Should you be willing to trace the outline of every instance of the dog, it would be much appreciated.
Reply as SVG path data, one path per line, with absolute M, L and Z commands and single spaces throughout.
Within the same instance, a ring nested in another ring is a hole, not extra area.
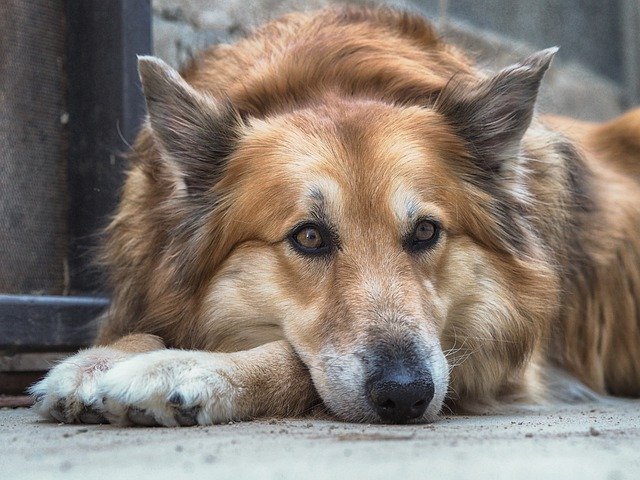
M 234 45 L 218 45 L 197 56 L 180 74 L 156 57 L 139 57 L 139 71 L 149 115 L 130 153 L 131 163 L 119 207 L 105 234 L 103 258 L 114 294 L 95 345 L 60 363 L 30 390 L 43 417 L 65 422 L 182 426 L 305 414 L 320 405 L 341 420 L 357 422 L 412 423 L 435 421 L 444 406 L 467 411 L 576 399 L 585 393 L 640 397 L 640 109 L 601 125 L 534 115 L 538 89 L 557 49 L 546 49 L 492 75 L 480 70 L 464 53 L 440 40 L 428 22 L 417 16 L 388 9 L 346 7 L 289 15 L 267 24 Z

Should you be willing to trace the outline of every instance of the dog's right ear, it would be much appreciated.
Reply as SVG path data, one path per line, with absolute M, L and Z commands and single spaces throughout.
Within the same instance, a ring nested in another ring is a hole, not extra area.
M 554 47 L 535 53 L 521 62 L 506 68 L 489 78 L 469 82 L 463 77 L 459 80 L 454 78 L 442 91 L 434 107 L 446 117 L 456 131 L 470 146 L 478 166 L 485 172 L 494 174 L 500 171 L 505 163 L 517 157 L 520 149 L 520 143 L 531 122 L 541 81 L 558 49 Z
M 219 102 L 207 95 L 197 91 L 182 78 L 177 71 L 158 58 L 150 56 L 139 56 L 138 61 L 138 69 L 145 97 L 151 127 L 162 150 L 178 168 L 190 194 L 204 193 L 216 183 L 226 160 L 233 151 L 239 137 L 242 121 L 239 112 L 228 102 Z

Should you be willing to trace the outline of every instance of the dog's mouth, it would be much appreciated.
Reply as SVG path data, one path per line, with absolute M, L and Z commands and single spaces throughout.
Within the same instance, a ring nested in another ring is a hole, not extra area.
M 310 366 L 310 371 L 317 390 L 328 409 L 342 420 L 355 422 L 400 424 L 411 423 L 425 423 L 435 421 L 442 407 L 448 387 L 448 364 L 438 344 L 421 350 L 413 350 L 410 355 L 397 355 L 407 350 L 394 351 L 381 354 L 380 349 L 370 349 L 364 348 L 352 353 L 337 353 L 332 347 L 325 348 L 321 355 L 302 359 Z

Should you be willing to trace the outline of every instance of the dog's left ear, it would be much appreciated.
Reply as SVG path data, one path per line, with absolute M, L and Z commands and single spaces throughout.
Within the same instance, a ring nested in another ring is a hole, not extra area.
M 508 67 L 489 78 L 475 83 L 466 83 L 455 78 L 445 87 L 434 106 L 451 124 L 459 135 L 470 144 L 472 154 L 479 167 L 487 173 L 498 172 L 505 161 L 518 155 L 521 140 L 530 124 L 541 80 L 558 48 L 554 47 L 536 53 L 519 63 Z
M 138 59 L 138 69 L 145 97 L 151 127 L 163 155 L 163 160 L 173 163 L 181 174 L 190 194 L 203 193 L 213 186 L 219 178 L 226 161 L 235 148 L 239 139 L 242 122 L 240 114 L 229 101 L 220 101 L 195 89 L 184 80 L 177 71 L 158 58 L 141 55 Z

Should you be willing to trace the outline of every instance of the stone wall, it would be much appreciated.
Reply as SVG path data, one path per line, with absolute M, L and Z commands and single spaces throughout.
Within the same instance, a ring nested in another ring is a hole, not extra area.
M 351 0 L 351 4 L 384 4 L 420 12 L 434 21 L 444 37 L 472 52 L 481 64 L 491 69 L 498 68 L 525 56 L 535 50 L 558 44 L 562 50 L 545 80 L 541 96 L 541 109 L 546 112 L 565 114 L 585 119 L 602 120 L 615 116 L 628 106 L 638 103 L 640 70 L 640 46 L 637 41 L 640 28 L 640 2 L 636 0 L 542 0 L 538 2 L 527 0 L 405 0 L 373 1 Z M 153 28 L 155 53 L 175 66 L 180 66 L 195 52 L 210 44 L 233 41 L 256 25 L 291 10 L 311 10 L 339 2 L 328 0 L 153 0 Z

